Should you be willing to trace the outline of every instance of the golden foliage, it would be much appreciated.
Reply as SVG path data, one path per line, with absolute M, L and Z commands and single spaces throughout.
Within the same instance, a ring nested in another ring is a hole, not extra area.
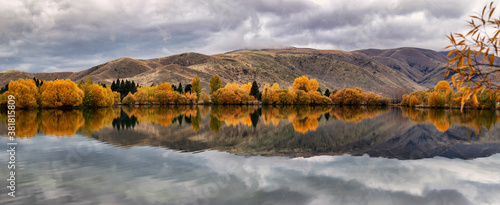
M 451 33 L 447 37 L 451 44 L 444 49 L 453 48 L 448 54 L 449 59 L 447 76 L 452 70 L 456 73 L 452 76 L 453 85 L 459 90 L 463 87 L 468 87 L 460 97 L 461 110 L 470 98 L 476 103 L 477 94 L 486 88 L 488 88 L 497 92 L 500 90 L 500 85 L 492 83 L 492 80 L 498 80 L 498 75 L 500 75 L 500 66 L 495 62 L 498 51 L 500 28 L 500 18 L 492 18 L 495 8 L 493 0 L 489 5 L 485 5 L 480 15 L 473 15 L 468 23 L 471 29 L 466 34 L 456 33 Z
M 130 91 L 122 100 L 122 104 L 126 104 L 130 105 L 136 102 L 137 100 L 135 96 L 136 95 L 133 95 Z
M 305 76 L 301 76 L 303 77 L 296 78 L 294 81 L 293 86 L 294 90 L 302 90 L 306 92 L 310 90 L 308 90 L 309 84 L 309 79 Z
M 434 90 L 441 91 L 452 91 L 452 89 L 450 85 L 447 81 L 441 80 L 443 81 L 438 82 L 434 88 Z
M 346 105 L 357 105 L 362 104 L 363 100 L 363 92 L 360 88 L 354 87 L 352 88 L 344 88 L 340 90 L 334 95 L 332 96 L 332 100 L 335 104 Z
M 190 103 L 196 102 L 198 98 L 196 93 L 195 92 L 187 91 L 189 92 L 185 93 L 185 95 L 187 99 Z
M 41 92 L 41 106 L 44 107 L 56 108 L 57 107 L 65 107 L 80 106 L 82 103 L 84 93 L 72 80 L 66 79 L 67 80 L 62 80 L 48 81 L 44 83 L 40 90 Z
M 246 104 L 253 98 L 250 98 L 249 93 L 244 89 L 240 89 L 240 87 L 235 83 L 229 84 L 229 83 L 223 88 L 219 89 L 211 95 L 212 103 L 215 104 Z
M 6 96 L 13 95 L 15 98 L 16 103 L 16 107 L 21 108 L 34 108 L 38 107 L 37 99 L 39 98 L 38 88 L 37 87 L 34 81 L 30 79 L 20 79 L 16 81 L 11 81 L 9 84 L 9 89 L 5 94 Z
M 412 95 L 410 98 L 409 102 L 409 106 L 412 107 L 414 107 L 419 104 L 419 101 L 416 96 Z
M 202 92 L 200 98 L 200 99 L 204 104 L 208 104 L 210 103 L 210 99 L 208 95 L 204 92 Z
M 439 92 L 432 92 L 432 93 L 429 98 L 428 101 L 428 106 L 434 108 L 440 107 L 441 95 L 440 96 Z
M 276 83 L 275 82 L 271 88 L 270 89 L 268 84 L 265 84 L 264 89 L 262 95 L 262 103 L 265 104 L 273 104 L 277 103 L 279 99 L 279 95 L 277 92 L 279 89 L 279 85 Z
M 173 89 L 171 85 L 172 84 L 170 84 L 166 82 L 159 84 L 158 87 L 158 91 L 173 91 Z

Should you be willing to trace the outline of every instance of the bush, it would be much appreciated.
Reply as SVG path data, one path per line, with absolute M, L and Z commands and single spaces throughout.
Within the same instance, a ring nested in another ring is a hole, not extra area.
M 311 103 L 311 99 L 304 90 L 298 90 L 295 92 L 297 97 L 296 98 L 296 104 L 309 104 Z
M 332 101 L 336 103 L 336 104 L 347 105 L 358 105 L 362 103 L 363 101 L 363 96 L 362 91 L 360 88 L 354 87 L 352 88 L 342 89 L 336 93 L 333 97 Z
M 409 105 L 410 107 L 414 107 L 419 104 L 419 101 L 416 96 L 411 96 L 409 101 Z
M 328 97 L 324 96 L 322 96 L 321 99 L 321 104 L 325 105 L 328 104 L 333 104 L 332 100 Z
M 316 91 L 309 91 L 308 93 L 307 91 L 307 94 L 310 98 L 311 100 L 311 104 L 315 104 L 317 105 L 322 104 L 322 97 L 323 97 L 320 92 Z
M 404 106 L 409 106 L 409 104 L 410 96 L 408 94 L 404 94 L 402 97 L 402 100 L 401 105 Z
M 134 95 L 130 92 L 122 99 L 122 104 L 132 105 L 133 104 L 136 102 L 136 99 Z
M 204 92 L 202 92 L 200 98 L 200 99 L 204 104 L 208 104 L 210 103 L 210 99 L 208 95 Z
M 487 90 L 478 94 L 478 97 L 479 105 L 483 108 L 489 109 L 494 108 L 496 107 L 497 95 L 497 93 L 491 90 Z
M 441 94 L 440 96 L 439 92 L 432 92 L 432 93 L 429 98 L 428 101 L 428 106 L 434 108 L 441 107 L 440 104 L 441 98 Z

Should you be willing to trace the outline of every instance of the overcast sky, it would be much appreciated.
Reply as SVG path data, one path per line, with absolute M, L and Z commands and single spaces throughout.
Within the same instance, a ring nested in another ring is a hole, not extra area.
M 464 0 L 436 1 L 416 1 L 396 0 L 378 1 L 344 0 L 340 1 L 304 0 L 281 0 L 277 1 L 259 0 L 246 1 L 240 0 L 222 0 L 216 1 L 196 0 L 190 1 L 142 0 L 1 0 L 0 5 L 0 71 L 15 70 L 34 72 L 79 71 L 117 58 L 126 57 L 145 59 L 161 57 L 186 52 L 198 52 L 206 54 L 215 54 L 241 49 L 278 48 L 291 46 L 324 49 L 353 50 L 369 48 L 419 47 L 437 50 L 442 50 L 448 44 L 445 35 L 451 32 L 462 32 L 467 30 L 466 21 L 469 15 L 479 12 L 488 1 Z

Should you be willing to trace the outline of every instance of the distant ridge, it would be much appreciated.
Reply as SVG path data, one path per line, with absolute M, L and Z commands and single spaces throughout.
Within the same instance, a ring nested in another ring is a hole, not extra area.
M 210 77 L 214 75 L 219 75 L 224 83 L 247 83 L 256 80 L 262 87 L 266 83 L 270 84 L 277 82 L 283 88 L 291 86 L 295 78 L 304 75 L 318 79 L 321 90 L 358 86 L 364 90 L 386 95 L 391 89 L 404 86 L 412 90 L 421 90 L 433 87 L 438 81 L 443 79 L 446 71 L 443 67 L 448 59 L 441 53 L 430 50 L 417 48 L 377 49 L 368 49 L 349 52 L 336 50 L 320 50 L 308 48 L 297 48 L 292 47 L 284 49 L 241 50 L 221 54 L 207 55 L 196 53 L 186 53 L 159 58 L 143 60 L 128 58 L 122 58 L 107 62 L 82 71 L 74 72 L 32 73 L 17 71 L 5 71 L 0 73 L 0 87 L 11 81 L 21 78 L 37 78 L 43 80 L 63 79 L 68 78 L 76 82 L 83 80 L 90 76 L 94 81 L 109 84 L 118 78 L 133 80 L 138 83 L 144 85 L 158 84 L 163 82 L 188 84 L 194 76 L 198 76 L 205 91 L 208 92 L 208 85 Z

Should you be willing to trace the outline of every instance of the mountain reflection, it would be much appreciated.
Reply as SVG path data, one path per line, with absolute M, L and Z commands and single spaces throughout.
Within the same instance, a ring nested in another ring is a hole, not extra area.
M 38 134 L 70 137 L 76 134 L 85 135 L 120 147 L 139 146 L 147 146 L 164 147 L 176 150 L 192 152 L 214 149 L 238 154 L 261 155 L 281 155 L 295 157 L 304 156 L 345 154 L 379 156 L 404 159 L 423 158 L 437 156 L 468 158 L 487 156 L 500 151 L 500 128 L 497 124 L 500 115 L 499 111 L 483 110 L 446 110 L 426 109 L 420 110 L 403 108 L 307 106 L 169 106 L 165 107 L 129 107 L 86 110 L 16 110 L 17 133 L 20 138 L 31 138 Z M 0 128 L 5 134 L 7 117 L 5 111 L 0 117 L 4 122 Z

